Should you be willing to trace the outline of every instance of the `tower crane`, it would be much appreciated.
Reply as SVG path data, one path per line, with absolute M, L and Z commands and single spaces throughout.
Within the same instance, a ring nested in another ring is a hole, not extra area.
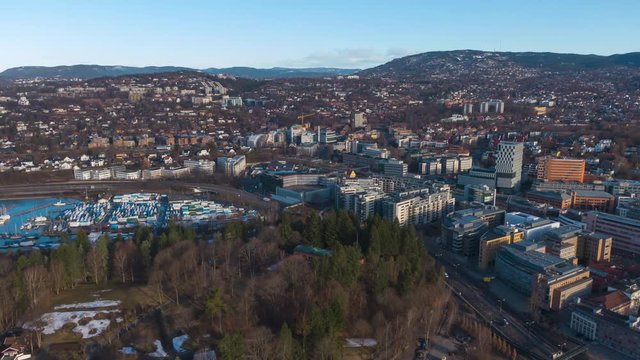
M 305 118 L 310 117 L 316 115 L 316 113 L 308 113 L 310 114 L 306 114 L 300 115 L 296 118 L 299 120 L 300 120 L 302 126 L 304 126 L 304 122 Z

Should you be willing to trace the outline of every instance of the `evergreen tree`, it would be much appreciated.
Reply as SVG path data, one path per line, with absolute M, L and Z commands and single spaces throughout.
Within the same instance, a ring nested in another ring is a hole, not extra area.
M 222 359 L 227 360 L 242 360 L 245 350 L 244 338 L 240 333 L 234 332 L 232 333 L 226 333 L 220 342 L 219 347 Z

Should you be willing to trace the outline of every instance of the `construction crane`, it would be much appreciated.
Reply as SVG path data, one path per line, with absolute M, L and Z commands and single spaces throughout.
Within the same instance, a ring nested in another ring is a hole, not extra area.
M 310 117 L 314 115 L 316 115 L 316 113 L 310 113 L 308 114 L 299 115 L 297 118 L 299 120 L 300 120 L 302 126 L 304 127 L 304 122 L 305 118 Z

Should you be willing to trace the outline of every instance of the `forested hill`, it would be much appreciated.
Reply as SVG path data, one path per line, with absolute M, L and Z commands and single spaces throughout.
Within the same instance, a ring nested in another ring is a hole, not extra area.
M 561 72 L 568 71 L 595 71 L 615 67 L 640 67 L 640 52 L 613 55 L 609 56 L 553 53 L 547 52 L 494 52 L 471 50 L 458 50 L 454 51 L 440 51 L 428 52 L 402 57 L 372 68 L 361 71 L 358 75 L 373 77 L 384 77 L 406 79 L 422 75 L 426 73 L 452 76 L 459 72 L 491 72 L 496 70 L 517 72 L 536 71 Z

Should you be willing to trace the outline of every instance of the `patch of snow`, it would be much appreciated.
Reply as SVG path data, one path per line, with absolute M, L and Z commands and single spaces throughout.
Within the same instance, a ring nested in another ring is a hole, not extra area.
M 102 319 L 100 320 L 93 320 L 89 321 L 86 325 L 79 325 L 75 327 L 73 331 L 82 334 L 82 339 L 86 339 L 100 334 L 108 328 L 110 324 L 110 320 L 106 319 Z
M 117 323 L 120 323 L 125 320 L 121 317 L 117 317 L 115 320 Z
M 137 353 L 137 351 L 132 347 L 124 347 L 118 351 L 127 355 L 136 355 Z
M 185 351 L 182 347 L 185 341 L 189 339 L 189 336 L 185 334 L 185 335 L 178 336 L 173 338 L 172 343 L 174 349 L 179 353 Z
M 161 358 L 163 357 L 167 357 L 168 355 L 165 351 L 160 340 L 155 340 L 154 343 L 156 349 L 154 352 L 147 354 L 148 356 Z
M 93 319 L 96 315 L 103 313 L 107 314 L 120 311 L 116 310 L 100 310 L 98 311 L 79 311 L 46 313 L 42 315 L 40 319 L 34 322 L 26 324 L 24 327 L 28 329 L 40 329 L 44 335 L 50 335 L 59 330 L 67 324 L 76 324 L 72 331 L 82 334 L 83 339 L 90 338 L 101 334 L 110 324 L 110 320 L 106 319 L 97 320 Z M 86 318 L 92 318 L 84 325 L 80 325 L 79 322 Z
M 61 305 L 54 307 L 55 310 L 70 309 L 86 308 L 87 309 L 99 308 L 108 307 L 114 307 L 120 305 L 121 301 L 117 300 L 96 300 L 96 301 L 80 303 L 67 304 Z
M 366 347 L 374 347 L 377 345 L 377 341 L 375 339 L 367 338 L 347 338 L 345 347 L 351 348 Z

